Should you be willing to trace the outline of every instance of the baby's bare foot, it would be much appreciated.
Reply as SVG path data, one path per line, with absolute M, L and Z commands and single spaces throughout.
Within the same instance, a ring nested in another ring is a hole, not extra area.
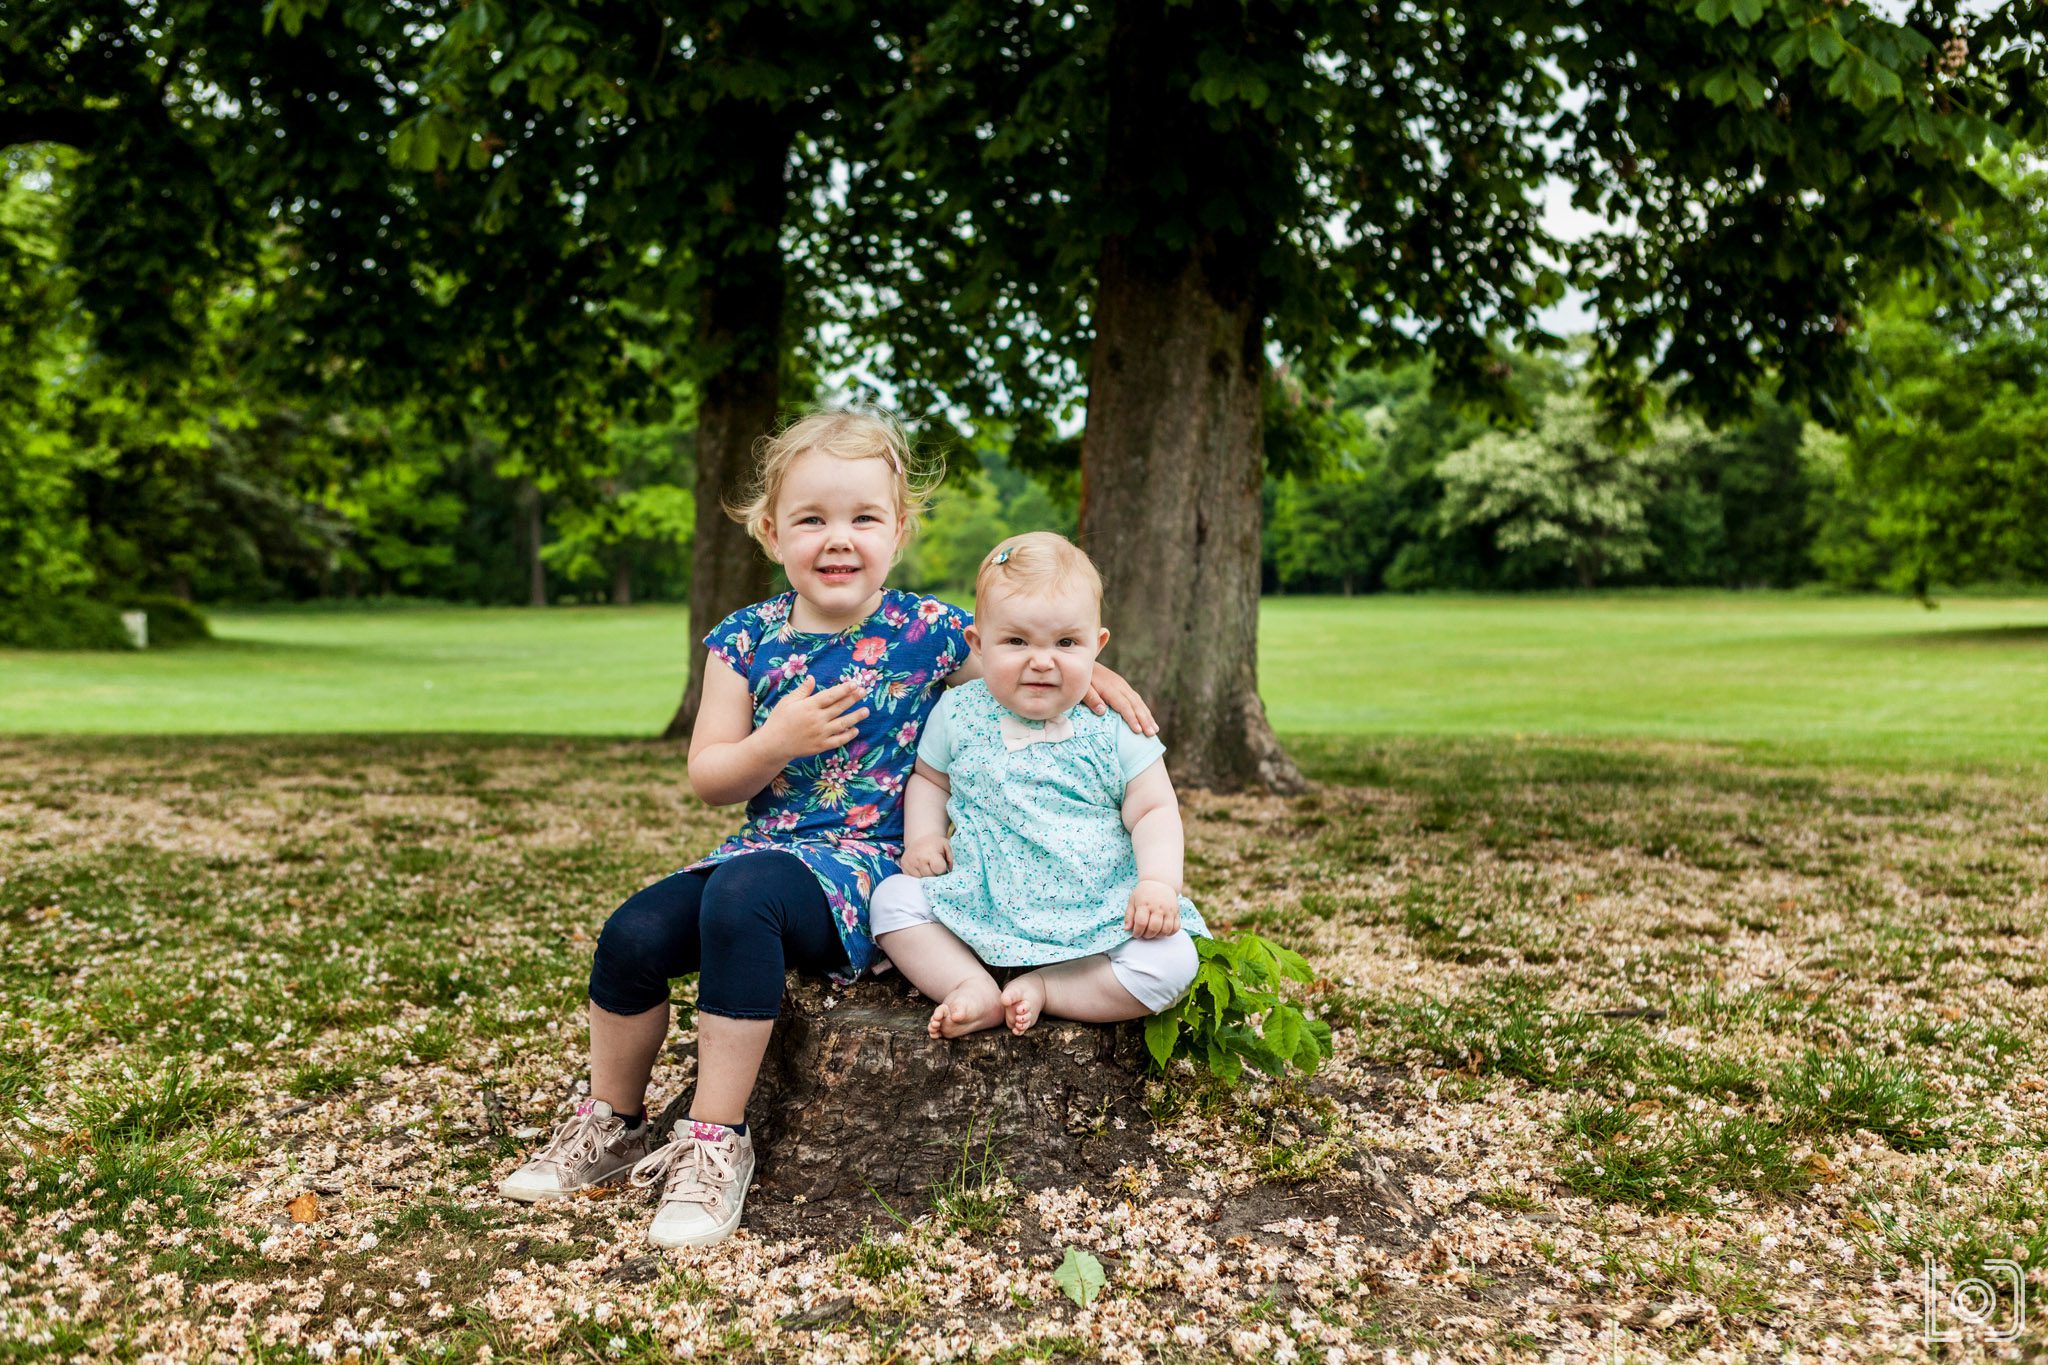
M 1046 995 L 1042 974 L 1033 972 L 1016 977 L 1002 992 L 1000 999 L 1004 1019 L 1014 1034 L 1022 1034 L 1038 1022 L 1045 1005 Z
M 927 1030 L 932 1038 L 952 1038 L 993 1027 L 1004 1020 L 1004 1009 L 993 980 L 963 983 L 935 1007 Z

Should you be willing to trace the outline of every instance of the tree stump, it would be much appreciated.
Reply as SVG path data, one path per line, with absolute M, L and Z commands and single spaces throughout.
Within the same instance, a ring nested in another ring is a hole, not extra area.
M 1020 1038 L 1003 1027 L 952 1040 L 933 1040 L 925 1031 L 933 1005 L 894 977 L 841 990 L 803 981 L 789 992 L 750 1110 L 757 1135 L 758 1177 L 765 1192 L 810 1203 L 879 1194 L 892 1200 L 919 1197 L 967 1167 L 972 1179 L 1000 1171 L 1021 1188 L 1039 1188 L 1107 1174 L 1142 1152 L 1153 1127 L 1144 1105 L 1142 1030 L 1135 1025 L 1104 1026 L 1045 1020 Z

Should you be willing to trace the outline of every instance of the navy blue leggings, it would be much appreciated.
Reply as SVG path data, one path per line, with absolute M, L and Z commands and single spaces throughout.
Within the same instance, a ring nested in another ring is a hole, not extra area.
M 678 872 L 628 898 L 606 921 L 595 952 L 589 988 L 590 1001 L 611 1014 L 638 1014 L 667 1002 L 671 978 L 699 972 L 698 1010 L 723 1017 L 756 1020 L 777 1018 L 787 969 L 821 973 L 846 967 L 848 960 L 820 883 L 802 860 L 783 852 L 747 853 L 707 870 Z

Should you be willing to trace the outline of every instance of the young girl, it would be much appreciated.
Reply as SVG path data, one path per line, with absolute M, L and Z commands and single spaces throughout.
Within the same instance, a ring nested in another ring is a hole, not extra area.
M 710 856 L 630 897 L 607 921 L 596 948 L 590 983 L 591 1096 L 536 1155 L 499 1186 L 521 1201 L 559 1197 L 632 1171 L 635 1183 L 665 1186 L 649 1235 L 658 1246 L 704 1245 L 724 1240 L 737 1227 L 755 1163 L 744 1114 L 783 994 L 786 967 L 850 981 L 870 965 L 874 950 L 865 915 L 870 890 L 896 868 L 902 832 L 901 798 L 918 736 L 945 683 L 977 676 L 962 612 L 935 600 L 885 588 L 884 578 L 923 514 L 935 476 L 914 474 L 907 444 L 893 422 L 862 412 L 826 412 L 803 418 L 763 444 L 750 497 L 730 510 L 785 570 L 792 590 L 736 612 L 711 632 L 704 692 L 689 754 L 689 778 L 697 795 L 714 806 L 747 801 L 747 824 Z M 668 1144 L 648 1152 L 644 1093 L 669 1024 L 669 980 L 698 972 L 698 1080 L 688 1115 Z M 1102 669 L 1090 704 L 1114 704 L 1133 726 L 1151 727 L 1151 718 L 1121 679 Z
M 957 1036 L 1005 1022 L 1018 1034 L 1044 1014 L 1099 1023 L 1141 1017 L 1167 1009 L 1192 983 L 1199 961 L 1191 936 L 1208 933 L 1194 905 L 1181 894 L 1184 832 L 1160 743 L 1079 707 L 1109 632 L 1100 626 L 1101 581 L 1089 557 L 1059 535 L 1033 532 L 1004 542 L 984 560 L 975 585 L 976 621 L 964 634 L 981 659 L 984 678 L 945 694 L 924 729 L 907 795 L 904 873 L 883 881 L 872 899 L 872 926 L 883 951 L 921 991 L 939 1001 L 930 1020 L 931 1036 Z M 985 964 L 1034 967 L 999 990 Z

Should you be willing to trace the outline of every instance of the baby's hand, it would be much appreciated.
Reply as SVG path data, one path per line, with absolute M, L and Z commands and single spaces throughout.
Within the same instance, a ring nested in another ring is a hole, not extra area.
M 848 745 L 857 735 L 858 723 L 870 714 L 867 706 L 854 710 L 863 693 L 858 683 L 843 682 L 822 692 L 815 691 L 815 681 L 807 675 L 800 687 L 783 698 L 773 709 L 760 729 L 777 750 L 793 758 L 808 757 Z
M 907 875 L 918 877 L 939 876 L 951 871 L 952 863 L 949 841 L 944 836 L 926 836 L 909 842 L 900 863 L 901 869 Z
M 1140 880 L 1129 897 L 1125 922 L 1126 930 L 1136 938 L 1151 939 L 1165 936 L 1180 930 L 1180 916 L 1177 894 L 1174 889 L 1158 880 Z

